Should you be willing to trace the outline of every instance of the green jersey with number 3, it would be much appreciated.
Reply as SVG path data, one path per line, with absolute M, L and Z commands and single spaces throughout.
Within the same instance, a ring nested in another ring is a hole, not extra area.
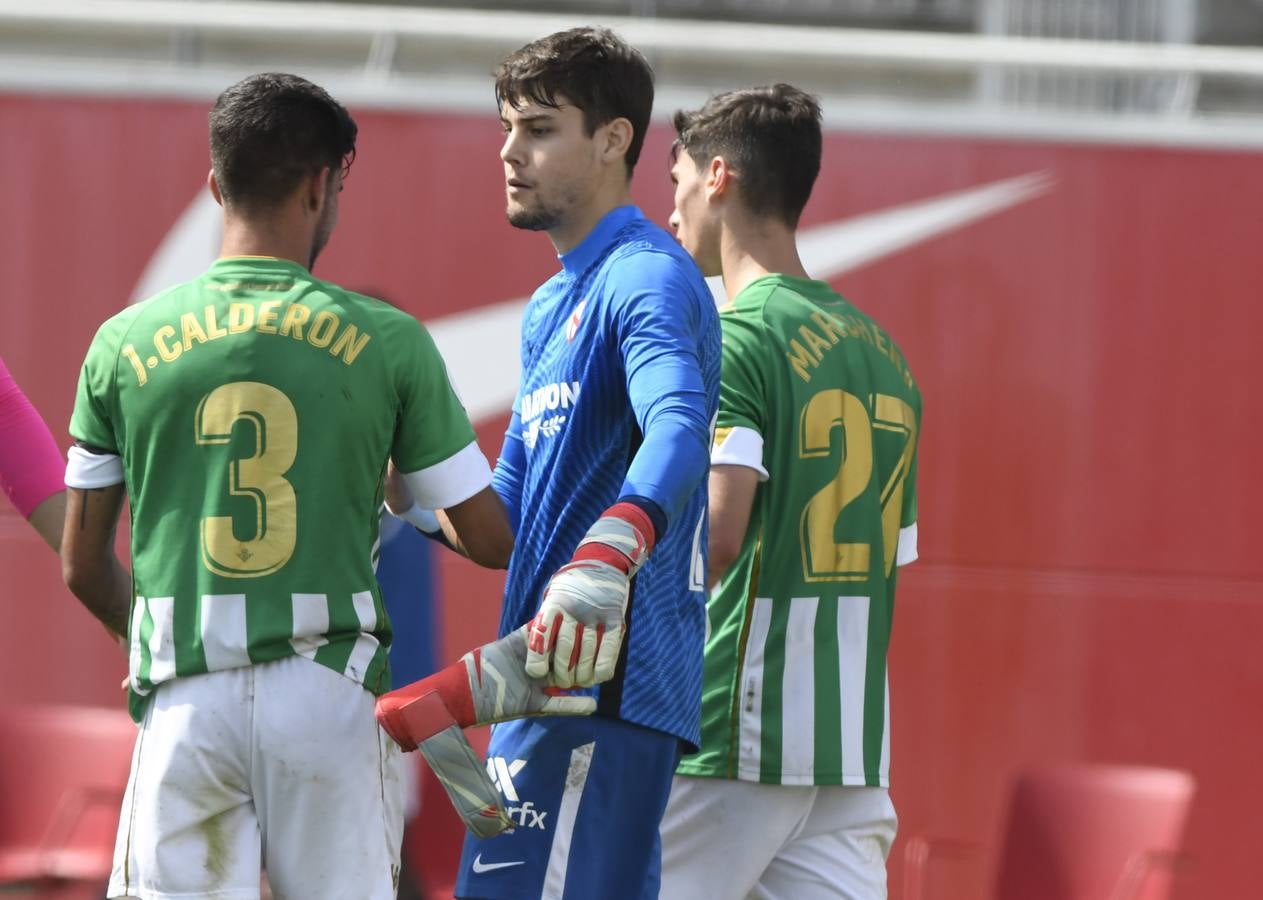
M 472 452 L 481 459 L 470 423 L 450 384 L 443 361 L 420 322 L 382 302 L 342 290 L 288 261 L 253 257 L 220 259 L 199 279 L 174 287 L 109 319 L 99 330 L 84 361 L 70 431 L 79 442 L 120 457 L 130 505 L 134 601 L 130 620 L 132 712 L 139 719 L 147 694 L 167 679 L 301 655 L 338 671 L 377 694 L 390 687 L 386 653 L 392 635 L 374 573 L 382 479 L 390 455 L 405 472 L 438 469 L 436 506 L 459 502 L 486 486 L 486 475 L 460 463 Z
M 822 282 L 770 275 L 752 282 L 721 314 L 723 344 L 721 400 L 712 463 L 745 465 L 761 473 L 740 555 L 711 594 L 708 604 L 709 632 L 705 650 L 701 752 L 681 762 L 680 774 L 735 778 L 776 784 L 889 786 L 889 703 L 887 659 L 898 565 L 915 559 L 917 441 L 921 417 L 921 395 L 899 349 L 883 330 Z

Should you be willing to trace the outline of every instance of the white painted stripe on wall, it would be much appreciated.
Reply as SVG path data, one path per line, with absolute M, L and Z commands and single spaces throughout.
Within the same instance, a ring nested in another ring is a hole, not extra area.
M 758 777 L 761 755 L 761 720 L 764 670 L 767 638 L 770 627 L 772 599 L 755 597 L 747 642 L 740 689 L 739 768 L 743 774 Z
M 150 681 L 157 684 L 173 678 L 176 673 L 173 623 L 174 597 L 151 597 L 146 600 L 153 624 L 153 630 L 150 637 L 149 646 L 151 656 Z
M 242 594 L 225 595 L 202 595 L 200 607 L 200 632 L 208 671 L 217 671 L 249 665 L 246 607 L 246 596 Z
M 819 597 L 792 597 L 790 601 L 784 653 L 785 662 L 782 685 L 782 782 L 788 784 L 805 784 L 814 781 L 815 672 L 814 667 L 814 628 L 819 605 Z
M 595 748 L 595 741 L 574 748 L 571 754 L 565 785 L 555 821 L 554 833 L 546 868 L 546 875 L 541 894 L 541 900 L 561 900 L 564 890 L 571 844 L 581 798 L 591 766 Z
M 862 785 L 864 780 L 863 726 L 864 720 L 864 693 L 868 644 L 868 623 L 870 598 L 862 596 L 839 596 L 837 615 L 837 635 L 839 659 L 841 710 L 843 784 Z
M 313 658 L 318 648 L 328 643 L 326 635 L 329 627 L 329 608 L 327 594 L 295 593 L 291 595 L 292 610 L 293 636 L 290 642 L 296 653 L 309 659 Z

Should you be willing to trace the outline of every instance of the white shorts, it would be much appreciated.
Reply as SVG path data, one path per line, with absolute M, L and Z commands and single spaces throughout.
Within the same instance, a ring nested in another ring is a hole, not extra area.
M 662 873 L 661 900 L 743 900 L 873 900 L 886 897 L 886 860 L 896 833 L 897 819 L 886 788 L 829 786 L 822 787 L 768 785 L 743 781 L 676 775 L 662 826 Z
M 402 833 L 402 752 L 375 722 L 373 696 L 360 685 L 309 659 L 293 657 L 269 663 L 177 679 L 157 687 L 139 731 L 122 812 L 108 897 L 258 900 L 263 865 L 276 900 L 387 900 L 395 897 Z

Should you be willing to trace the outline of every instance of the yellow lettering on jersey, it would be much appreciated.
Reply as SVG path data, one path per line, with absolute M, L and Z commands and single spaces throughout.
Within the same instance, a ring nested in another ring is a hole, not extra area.
M 292 335 L 295 340 L 303 341 L 303 324 L 307 322 L 311 315 L 311 311 L 307 306 L 295 302 L 290 305 L 286 311 L 280 329 L 280 336 L 288 336 Z
M 208 339 L 196 315 L 192 313 L 184 313 L 181 317 L 181 323 L 183 335 L 183 349 L 186 351 L 190 349 L 194 340 L 200 343 L 205 343 Z
M 224 337 L 229 333 L 222 326 L 218 325 L 216 317 L 215 309 L 213 305 L 206 305 L 204 310 L 206 322 L 206 329 L 209 339 L 214 340 Z
M 133 368 L 138 380 L 138 386 L 143 387 L 147 381 L 147 374 L 133 345 L 129 344 L 122 348 L 121 352 L 124 357 L 128 359 Z
M 853 319 L 855 326 L 859 331 L 862 338 L 871 345 L 876 346 L 876 341 L 874 335 L 874 330 L 871 325 L 857 318 Z
M 819 327 L 830 340 L 831 344 L 836 345 L 846 334 L 831 317 L 821 312 L 813 312 L 810 317 L 815 324 Z
M 166 343 L 176 336 L 176 329 L 168 324 L 157 329 L 153 337 L 154 346 L 162 360 L 166 362 L 174 362 L 183 352 L 183 346 L 178 342 L 173 345 Z
M 900 354 L 892 341 L 888 341 L 888 350 L 887 354 L 894 365 L 901 374 L 905 371 L 906 363 Z
M 823 358 L 823 352 L 829 350 L 831 345 L 823 338 L 805 325 L 799 326 L 799 332 L 815 356 L 817 363 Z
M 273 334 L 277 334 L 278 309 L 283 301 L 273 300 L 259 304 L 256 326 L 256 331 Z
M 345 364 L 350 366 L 372 337 L 368 334 L 359 335 L 358 330 L 354 324 L 348 324 L 335 341 L 329 352 L 336 357 L 341 354 Z
M 307 339 L 310 344 L 318 348 L 324 348 L 329 345 L 340 323 L 339 317 L 334 313 L 327 311 L 322 311 L 316 315 L 307 335 Z
M 804 382 L 810 382 L 812 374 L 808 369 L 808 365 L 813 369 L 818 366 L 818 362 L 797 339 L 792 339 L 788 342 L 791 353 L 787 353 L 787 357 L 794 370 Z
M 254 308 L 252 304 L 235 302 L 230 304 L 228 318 L 228 331 L 233 334 L 243 333 L 251 329 L 254 323 Z
M 885 355 L 889 356 L 889 352 L 886 341 L 885 335 L 878 329 L 873 329 L 873 342 L 878 351 Z

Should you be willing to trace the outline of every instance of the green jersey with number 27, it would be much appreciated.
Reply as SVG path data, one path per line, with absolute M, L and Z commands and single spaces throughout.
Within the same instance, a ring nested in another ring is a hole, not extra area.
M 390 687 L 386 653 L 392 636 L 374 573 L 382 479 L 389 455 L 404 472 L 469 470 L 451 462 L 477 450 L 474 433 L 430 337 L 416 320 L 386 304 L 316 279 L 300 265 L 272 258 L 230 258 L 217 261 L 202 277 L 170 289 L 111 318 L 100 328 L 84 361 L 70 431 L 77 440 L 120 457 L 130 503 L 134 601 L 130 620 L 132 712 L 138 719 L 153 688 L 167 679 L 301 655 L 342 673 L 377 694 Z M 436 479 L 435 507 L 461 501 L 486 486 L 483 478 Z
M 921 395 L 899 349 L 882 329 L 822 282 L 770 275 L 752 282 L 721 314 L 723 345 L 721 401 L 712 463 L 745 465 L 762 472 L 741 553 L 708 599 L 709 634 L 705 650 L 701 752 L 681 762 L 679 773 L 785 784 L 889 786 L 889 701 L 887 659 L 898 565 L 915 558 L 917 442 L 921 417 Z

